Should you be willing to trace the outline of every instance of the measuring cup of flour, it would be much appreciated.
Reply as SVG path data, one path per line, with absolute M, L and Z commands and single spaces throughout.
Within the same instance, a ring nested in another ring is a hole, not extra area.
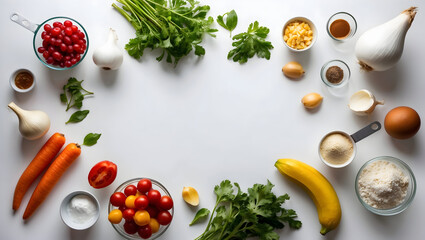
M 352 162 L 357 152 L 356 143 L 381 129 L 381 124 L 377 121 L 376 121 L 356 132 L 350 135 L 342 131 L 333 131 L 327 134 L 321 139 L 318 150 L 320 159 L 327 165 L 334 168 L 341 168 L 346 166 Z

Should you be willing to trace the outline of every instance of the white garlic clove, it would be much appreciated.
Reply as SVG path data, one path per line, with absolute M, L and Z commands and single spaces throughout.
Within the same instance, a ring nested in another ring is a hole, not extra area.
M 39 111 L 37 110 L 33 111 L 23 110 L 14 103 L 12 102 L 7 106 L 15 112 L 19 120 L 19 131 L 23 137 L 29 140 L 34 140 L 40 138 L 45 135 L 48 131 L 50 127 L 50 120 L 48 116 L 45 112 Z
M 358 115 L 363 116 L 367 115 L 373 112 L 377 104 L 383 105 L 385 101 L 377 101 L 375 97 L 370 91 L 363 89 L 353 94 L 350 98 L 349 103 L 349 107 L 354 113 Z

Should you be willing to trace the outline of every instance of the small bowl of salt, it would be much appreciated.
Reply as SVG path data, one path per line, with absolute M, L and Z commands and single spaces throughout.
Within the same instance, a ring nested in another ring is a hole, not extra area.
M 63 221 L 67 226 L 73 229 L 78 230 L 84 230 L 89 228 L 95 224 L 99 217 L 100 213 L 100 206 L 98 200 L 90 193 L 86 191 L 76 191 L 67 195 L 62 202 L 60 209 L 60 214 Z

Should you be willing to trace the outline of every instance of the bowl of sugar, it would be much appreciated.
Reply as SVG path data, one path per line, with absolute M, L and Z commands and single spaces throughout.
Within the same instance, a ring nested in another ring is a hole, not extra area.
M 100 206 L 98 201 L 95 196 L 90 193 L 86 191 L 75 191 L 67 195 L 62 202 L 60 208 L 60 215 L 63 222 L 69 227 L 76 230 L 84 230 L 89 228 L 94 225 L 97 221 L 99 217 L 100 213 Z
M 416 191 L 416 181 L 413 173 L 410 167 L 403 161 L 394 157 L 386 156 L 381 156 L 370 160 L 363 165 L 358 172 L 355 182 L 355 190 L 358 198 L 362 205 L 369 211 L 378 215 L 389 216 L 398 214 L 406 210 L 414 198 Z

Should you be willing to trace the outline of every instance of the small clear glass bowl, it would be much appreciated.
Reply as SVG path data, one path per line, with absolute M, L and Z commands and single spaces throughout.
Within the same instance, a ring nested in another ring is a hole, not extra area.
M 135 178 L 128 180 L 121 184 L 114 192 L 124 192 L 124 189 L 129 185 L 133 185 L 137 187 L 137 183 L 142 179 L 147 179 L 151 180 L 152 184 L 152 188 L 159 191 L 161 194 L 161 196 L 168 196 L 172 198 L 170 194 L 166 188 L 160 183 L 157 181 L 153 179 L 147 178 Z M 118 234 L 123 237 L 130 240 L 140 240 L 142 239 L 137 233 L 133 234 L 129 234 L 125 231 L 123 226 L 125 222 L 124 218 L 119 224 L 111 224 Z M 146 239 L 150 240 L 156 239 L 158 238 L 167 230 L 171 223 L 171 222 L 167 225 L 160 225 L 158 232 L 151 234 L 153 235 L 149 238 Z M 108 214 L 113 210 L 119 208 L 114 206 L 109 202 L 108 209 Z M 174 206 L 168 211 L 170 212 L 172 217 L 174 217 Z
M 321 69 L 321 73 L 320 73 L 322 81 L 329 87 L 334 88 L 340 88 L 346 85 L 350 79 L 351 73 L 350 69 L 346 63 L 341 60 L 332 60 L 326 63 L 325 63 Z M 338 83 L 333 83 L 329 81 L 326 77 L 326 73 L 328 69 L 333 66 L 336 66 L 342 69 L 344 74 L 343 79 Z
M 355 191 L 358 198 L 361 203 L 366 209 L 375 214 L 383 216 L 390 216 L 398 214 L 402 212 L 407 209 L 407 208 L 411 203 L 414 198 L 416 191 L 416 181 L 413 173 L 410 167 L 405 163 L 399 159 L 389 156 L 381 156 L 370 160 L 363 165 L 358 172 L 355 182 Z M 386 161 L 394 164 L 408 177 L 409 181 L 409 185 L 407 190 L 407 194 L 403 202 L 396 206 L 392 208 L 386 209 L 381 209 L 373 207 L 366 203 L 362 198 L 359 192 L 359 188 L 358 183 L 361 172 L 368 166 L 373 163 L 378 161 Z
M 71 18 L 67 17 L 59 16 L 60 17 L 55 17 L 48 19 L 42 23 L 38 25 L 38 26 L 34 33 L 33 44 L 33 48 L 36 55 L 41 62 L 46 66 L 52 69 L 57 70 L 65 70 L 73 68 L 79 64 L 85 57 L 88 51 L 89 47 L 89 38 L 87 33 L 83 26 L 77 21 Z M 62 23 L 67 20 L 68 20 L 72 22 L 72 24 L 78 26 L 79 30 L 83 32 L 85 35 L 86 45 L 86 49 L 83 54 L 79 55 L 81 56 L 79 61 L 75 64 L 69 67 L 62 67 L 50 64 L 47 63 L 45 57 L 44 59 L 43 54 L 38 52 L 37 49 L 42 46 L 43 38 L 42 40 L 41 35 L 44 30 L 44 26 L 45 24 L 49 24 L 53 27 L 53 23 L 58 21 Z
M 315 43 L 317 39 L 317 31 L 316 27 L 313 22 L 309 19 L 304 17 L 296 17 L 289 19 L 285 24 L 282 31 L 282 38 L 285 34 L 285 30 L 288 24 L 293 23 L 291 22 L 299 21 L 306 22 L 310 27 L 313 33 L 313 38 L 310 45 L 307 47 L 303 49 L 295 49 L 291 47 L 287 44 L 285 40 L 283 40 L 284 43 L 286 47 L 295 52 L 302 52 L 307 50 L 311 48 Z
M 346 12 L 339 12 L 332 15 L 327 22 L 327 32 L 329 36 L 333 39 L 337 41 L 344 41 L 349 39 L 354 36 L 357 30 L 357 23 L 354 17 L 350 14 Z M 344 20 L 349 23 L 350 29 L 350 31 L 348 35 L 342 38 L 337 38 L 332 35 L 330 29 L 331 24 L 335 21 L 340 19 Z

